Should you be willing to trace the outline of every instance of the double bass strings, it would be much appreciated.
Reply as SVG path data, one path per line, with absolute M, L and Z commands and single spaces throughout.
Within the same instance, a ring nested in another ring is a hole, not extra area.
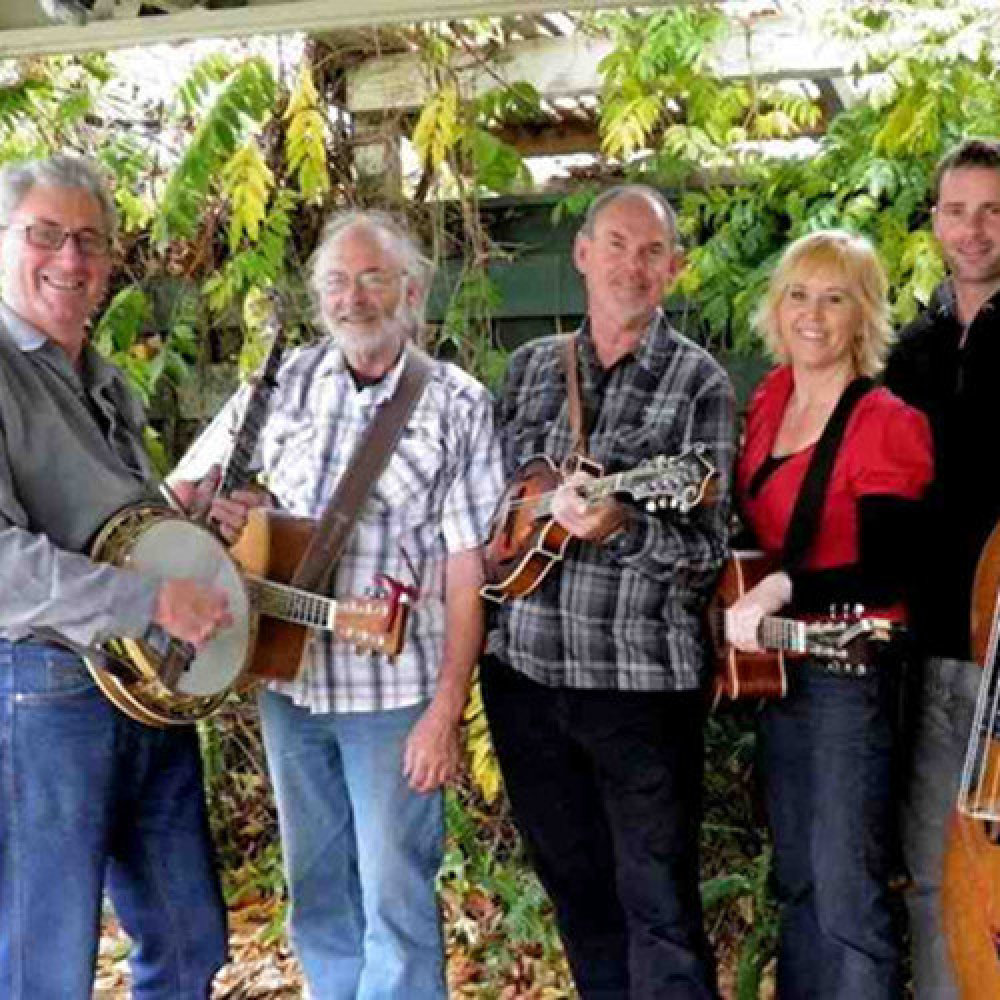
M 974 818 L 989 821 L 1000 821 L 1000 682 L 1000 669 L 998 665 L 998 646 L 1000 642 L 1000 592 L 994 602 L 992 619 L 983 672 L 977 697 L 975 713 L 964 762 L 957 806 L 960 812 Z

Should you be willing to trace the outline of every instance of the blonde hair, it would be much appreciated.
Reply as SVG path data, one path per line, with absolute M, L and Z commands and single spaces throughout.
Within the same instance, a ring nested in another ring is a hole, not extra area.
M 888 298 L 888 282 L 884 268 L 872 244 L 864 237 L 844 230 L 830 229 L 813 232 L 800 238 L 786 248 L 770 280 L 764 300 L 756 316 L 756 323 L 772 356 L 779 361 L 786 360 L 778 320 L 778 311 L 782 298 L 797 276 L 804 273 L 829 268 L 837 273 L 861 311 L 861 323 L 851 342 L 852 361 L 857 374 L 871 377 L 878 374 L 884 365 L 891 338 Z

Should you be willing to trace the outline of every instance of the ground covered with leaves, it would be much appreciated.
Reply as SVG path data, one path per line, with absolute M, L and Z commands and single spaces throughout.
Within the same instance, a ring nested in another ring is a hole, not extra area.
M 451 997 L 479 1000 L 571 1000 L 575 997 L 547 898 L 525 859 L 502 794 L 489 803 L 468 778 L 447 796 L 448 845 L 440 877 L 440 897 L 448 951 L 448 974 Z M 229 912 L 231 961 L 218 976 L 214 1000 L 288 1000 L 303 996 L 302 976 L 283 931 L 286 903 L 273 805 L 254 713 L 247 704 L 205 726 L 202 735 L 212 818 Z M 723 995 L 734 1000 L 766 1000 L 773 995 L 774 915 L 767 888 L 768 856 L 751 794 L 752 726 L 742 719 L 728 718 L 709 724 L 706 778 L 706 819 L 704 828 L 703 887 L 707 925 L 718 954 Z M 128 996 L 128 941 L 109 912 L 105 921 L 95 998 L 122 1000 Z

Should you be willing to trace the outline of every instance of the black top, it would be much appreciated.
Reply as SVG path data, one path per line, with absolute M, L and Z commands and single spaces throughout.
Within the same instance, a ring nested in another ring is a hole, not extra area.
M 961 659 L 969 659 L 970 595 L 978 554 L 1000 516 L 1000 477 L 995 456 L 1000 419 L 1000 393 L 996 390 L 1000 364 L 1000 291 L 984 305 L 970 325 L 962 347 L 963 328 L 957 316 L 951 283 L 938 287 L 927 310 L 903 331 L 886 368 L 885 383 L 892 391 L 927 414 L 933 433 L 936 472 L 926 499 L 922 531 L 914 541 L 922 556 L 914 601 L 914 623 L 927 653 Z

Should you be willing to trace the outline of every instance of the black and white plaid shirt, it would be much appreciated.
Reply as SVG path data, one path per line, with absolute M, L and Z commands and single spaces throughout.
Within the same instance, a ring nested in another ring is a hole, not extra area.
M 698 687 L 704 656 L 701 629 L 703 604 L 727 552 L 729 482 L 734 448 L 734 396 L 726 373 L 708 353 L 676 332 L 658 311 L 638 349 L 605 372 L 598 359 L 586 324 L 576 336 L 583 402 L 589 426 L 588 454 L 609 473 L 631 469 L 648 458 L 676 455 L 699 442 L 718 471 L 718 499 L 684 514 L 674 511 L 651 513 L 631 502 L 628 528 L 604 545 L 572 540 L 565 559 L 531 596 L 505 602 L 492 615 L 489 650 L 536 682 L 551 686 L 628 691 L 686 690 Z M 512 356 L 497 410 L 507 478 L 532 456 L 545 454 L 559 463 L 570 453 L 572 443 L 560 338 L 547 338 L 525 345 Z
M 482 385 L 452 364 L 435 360 L 431 379 L 408 421 L 388 465 L 372 489 L 337 568 L 334 591 L 337 596 L 360 596 L 382 572 L 419 587 L 420 593 L 408 623 L 405 647 L 394 662 L 377 653 L 358 653 L 348 642 L 335 641 L 326 633 L 315 633 L 307 646 L 301 672 L 295 681 L 272 686 L 314 712 L 357 712 L 402 708 L 433 695 L 445 640 L 444 569 L 447 556 L 482 545 L 502 487 L 499 448 L 494 434 L 491 396 Z M 329 341 L 294 351 L 283 361 L 253 465 L 265 474 L 268 488 L 283 509 L 300 516 L 320 517 L 363 431 L 394 391 L 403 367 L 402 360 L 378 384 L 357 389 L 339 347 Z M 172 479 L 196 479 L 227 458 L 247 397 L 247 389 L 237 393 L 195 443 L 172 474 Z

